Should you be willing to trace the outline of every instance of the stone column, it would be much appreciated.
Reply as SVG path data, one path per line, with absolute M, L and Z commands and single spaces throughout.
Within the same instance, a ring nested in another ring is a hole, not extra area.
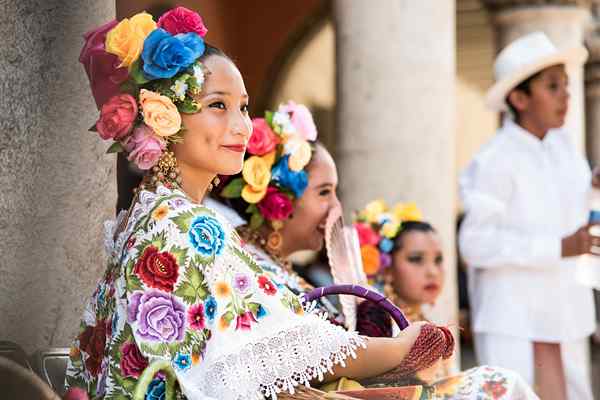
M 590 20 L 589 5 L 589 0 L 483 0 L 492 13 L 492 21 L 496 29 L 496 43 L 498 52 L 514 40 L 522 36 L 535 31 L 543 31 L 558 48 L 568 48 L 583 44 L 585 29 Z M 583 153 L 585 149 L 585 131 L 583 77 L 583 66 L 569 70 L 570 88 L 571 98 L 565 128 L 571 133 L 573 142 Z
M 114 2 L 86 0 L 76 2 L 66 2 L 58 0 L 22 0 L 15 2 L 3 2 L 0 29 L 3 44 L 0 48 L 1 97 L 0 102 L 0 211 L 0 339 L 18 342 L 28 353 L 46 346 L 68 346 L 77 332 L 85 299 L 89 297 L 104 268 L 102 221 L 113 215 L 116 199 L 114 170 L 115 158 L 104 154 L 107 146 L 96 135 L 87 131 L 98 115 L 83 68 L 77 60 L 83 44 L 82 35 L 88 30 L 114 18 Z
M 455 1 L 421 0 L 378 0 L 376 7 L 369 2 L 353 1 L 350 7 L 346 0 L 337 0 L 334 7 L 337 30 L 337 127 L 339 140 L 336 155 L 339 168 L 341 197 L 347 211 L 361 207 L 371 200 L 382 197 L 389 203 L 399 201 L 415 201 L 423 211 L 426 217 L 440 232 L 444 245 L 447 273 L 444 291 L 431 315 L 437 322 L 455 324 L 457 317 L 457 300 L 455 258 L 455 190 L 456 186 L 455 159 L 455 64 Z

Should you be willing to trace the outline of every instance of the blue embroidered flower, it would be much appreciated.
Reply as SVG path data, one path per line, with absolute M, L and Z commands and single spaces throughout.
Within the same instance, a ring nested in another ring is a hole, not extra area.
M 379 247 L 382 252 L 386 253 L 390 253 L 392 250 L 394 245 L 393 241 L 387 238 L 383 238 L 379 243 Z
M 205 309 L 205 316 L 211 321 L 213 321 L 215 317 L 217 310 L 217 303 L 214 297 L 210 296 L 206 301 L 204 305 Z
M 145 400 L 165 400 L 165 381 L 161 379 L 155 379 L 151 381 L 146 394 Z
M 267 313 L 263 306 L 261 305 L 260 304 L 256 312 L 257 319 L 258 317 L 259 319 L 264 317 L 268 314 Z
M 204 215 L 200 215 L 191 224 L 189 232 L 189 239 L 193 247 L 200 253 L 205 256 L 211 256 L 220 254 L 224 248 L 225 242 L 225 233 L 218 220 L 212 217 Z
M 179 370 L 184 371 L 190 368 L 192 364 L 192 359 L 190 355 L 188 354 L 184 354 L 178 353 L 173 361 L 174 366 Z
M 142 53 L 143 65 L 143 70 L 146 77 L 150 79 L 158 79 L 171 78 L 191 65 L 205 52 L 205 44 L 203 39 L 197 34 L 192 32 L 173 36 L 165 30 L 158 28 L 149 34 L 145 40 Z
M 297 172 L 290 170 L 288 164 L 289 154 L 280 159 L 278 163 L 272 168 L 272 180 L 283 187 L 291 190 L 296 198 L 300 198 L 303 194 L 308 184 L 308 178 L 307 174 L 304 170 Z

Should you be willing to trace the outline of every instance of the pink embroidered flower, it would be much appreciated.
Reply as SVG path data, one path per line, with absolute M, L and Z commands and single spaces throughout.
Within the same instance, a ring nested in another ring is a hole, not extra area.
M 137 103 L 134 97 L 128 94 L 120 94 L 112 97 L 102 106 L 99 119 L 96 124 L 96 128 L 102 139 L 106 140 L 110 139 L 117 140 L 121 139 L 131 132 L 138 113 Z
M 259 286 L 265 293 L 269 295 L 273 295 L 276 294 L 277 290 L 275 286 L 271 281 L 269 278 L 264 275 L 261 275 L 258 279 Z
M 236 320 L 236 330 L 250 330 L 251 328 L 251 324 L 257 322 L 257 321 L 251 312 L 247 311 L 246 312 L 238 316 Z
M 205 326 L 205 322 L 204 305 L 201 303 L 194 305 L 189 308 L 187 314 L 188 325 L 193 329 L 198 330 L 202 330 Z
M 289 101 L 288 104 L 281 107 L 280 111 L 289 113 L 291 122 L 298 132 L 305 140 L 312 141 L 316 140 L 317 136 L 317 130 L 312 116 L 307 107 L 301 104 L 297 104 L 293 101 Z
M 126 150 L 129 154 L 128 159 L 136 164 L 140 169 L 147 170 L 154 166 L 157 163 L 166 147 L 165 142 L 160 138 L 154 134 L 152 129 L 146 125 L 142 124 L 136 128 L 131 136 L 124 145 Z
M 158 19 L 157 26 L 165 30 L 173 35 L 192 32 L 197 33 L 200 37 L 204 37 L 208 31 L 201 17 L 198 13 L 181 6 L 173 9 L 164 14 Z
M 266 122 L 264 118 L 255 118 L 252 120 L 253 128 L 247 147 L 249 153 L 255 155 L 262 156 L 274 150 L 279 142 L 279 139 L 276 133 L 275 134 Z
M 277 188 L 270 186 L 268 188 L 265 196 L 257 205 L 260 212 L 264 217 L 270 220 L 284 220 L 288 218 L 293 211 L 293 207 L 292 202 L 288 196 L 280 192 Z
M 93 96 L 96 102 L 98 109 L 110 98 L 120 92 L 120 85 L 128 79 L 128 68 L 119 68 L 120 62 L 119 58 L 115 55 L 106 52 L 105 45 L 107 32 L 117 25 L 117 21 L 113 20 L 95 30 L 88 32 L 84 35 L 85 44 L 80 54 L 79 60 L 83 65 L 89 80 Z
M 245 294 L 248 290 L 250 285 L 250 281 L 248 275 L 239 273 L 241 274 L 236 274 L 234 278 L 234 286 L 237 291 L 242 294 Z
M 362 223 L 355 223 L 354 226 L 356 228 L 359 239 L 360 246 L 366 245 L 370 245 L 377 246 L 381 238 L 369 225 Z

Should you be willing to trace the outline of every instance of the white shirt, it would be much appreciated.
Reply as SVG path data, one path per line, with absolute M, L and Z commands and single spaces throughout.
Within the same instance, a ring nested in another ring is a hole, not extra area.
M 542 141 L 512 121 L 507 119 L 495 137 L 477 154 L 460 179 L 461 196 L 465 207 L 466 216 L 459 234 L 459 243 L 463 258 L 469 267 L 469 283 L 474 331 L 510 335 L 533 340 L 557 342 L 579 339 L 592 333 L 595 327 L 592 290 L 575 282 L 575 258 L 561 258 L 561 239 L 571 234 L 587 222 L 587 207 L 586 196 L 591 180 L 589 167 L 570 142 L 567 133 L 561 130 L 551 130 Z

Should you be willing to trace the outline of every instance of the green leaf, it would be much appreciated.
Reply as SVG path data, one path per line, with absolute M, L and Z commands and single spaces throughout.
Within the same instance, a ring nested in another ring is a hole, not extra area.
M 192 211 L 187 211 L 180 214 L 170 219 L 177 225 L 177 226 L 182 233 L 186 233 L 189 231 L 192 220 L 195 216 L 192 209 Z
M 138 58 L 131 66 L 130 71 L 130 75 L 133 79 L 136 84 L 141 85 L 142 85 L 150 81 L 150 80 L 146 78 L 143 72 L 141 59 Z
M 188 258 L 187 253 L 187 249 L 176 246 L 173 246 L 170 250 L 169 252 L 175 257 L 179 266 L 183 266 L 186 265 Z
M 120 92 L 129 94 L 135 97 L 137 97 L 139 90 L 140 90 L 139 85 L 136 84 L 133 80 L 129 79 L 128 80 L 121 84 L 120 87 Z
M 258 207 L 257 208 L 256 204 L 249 204 L 249 205 L 245 211 L 249 214 L 253 214 L 257 212 L 259 212 Z
M 173 293 L 175 295 L 183 299 L 184 302 L 190 305 L 194 304 L 196 301 L 196 289 L 190 284 L 184 281 Z
M 141 281 L 140 280 L 136 275 L 132 274 L 126 277 L 127 290 L 128 292 L 132 292 L 138 290 L 143 290 L 143 286 Z
M 244 182 L 243 178 L 236 178 L 227 184 L 220 193 L 222 197 L 227 198 L 237 198 L 241 196 L 242 190 L 244 186 Z
M 261 274 L 265 272 L 262 269 L 251 256 L 250 256 L 237 247 L 235 246 L 231 246 L 228 248 L 241 259 L 251 270 L 257 274 Z
M 264 218 L 260 212 L 257 212 L 253 214 L 250 220 L 250 229 L 255 230 L 257 230 L 264 222 Z
M 152 355 L 161 356 L 169 355 L 169 349 L 166 343 L 159 343 L 155 345 L 152 345 L 147 343 L 142 342 L 138 344 L 140 345 L 140 349 L 143 353 Z
M 235 316 L 234 315 L 231 311 L 229 311 L 224 314 L 223 314 L 222 318 L 229 323 L 233 320 Z
M 124 394 L 120 391 L 115 391 L 115 392 L 105 395 L 104 400 L 131 400 L 131 396 L 128 396 Z
M 125 150 L 120 142 L 114 142 L 107 150 L 106 152 L 107 154 L 123 152 Z
M 260 308 L 260 304 L 258 303 L 251 302 L 247 304 L 250 311 L 254 314 L 256 314 L 259 308 Z
M 272 126 L 273 116 L 274 113 L 270 111 L 266 111 L 265 114 L 265 121 L 266 121 L 268 125 Z

